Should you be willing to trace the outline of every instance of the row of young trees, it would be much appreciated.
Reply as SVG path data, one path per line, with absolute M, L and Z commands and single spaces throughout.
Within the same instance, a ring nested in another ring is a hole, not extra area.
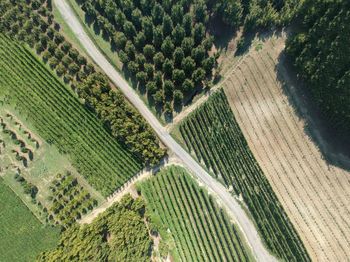
M 213 198 L 190 177 L 186 170 L 180 167 L 172 166 L 162 170 L 156 176 L 146 181 L 140 185 L 141 194 L 146 200 L 149 207 L 151 229 L 160 233 L 161 239 L 160 248 L 161 256 L 165 259 L 170 253 L 174 261 L 252 261 L 248 248 L 241 238 L 236 226 L 232 224 L 228 216 L 225 211 L 218 207 Z M 173 238 L 174 245 L 170 238 Z
M 119 142 L 123 144 L 145 164 L 157 164 L 164 155 L 166 150 L 160 148 L 159 141 L 149 125 L 145 121 L 142 117 L 125 99 L 120 91 L 112 89 L 106 77 L 97 72 L 92 64 L 88 63 L 86 58 L 79 53 L 62 35 L 59 31 L 60 26 L 54 21 L 50 3 L 43 0 L 27 1 L 22 0 L 18 1 L 4 0 L 0 2 L 0 30 L 21 41 L 26 43 L 31 47 L 35 49 L 37 53 L 56 73 L 60 77 L 76 91 L 78 86 L 86 86 L 92 78 L 95 85 L 92 92 L 85 93 L 81 100 L 88 102 L 94 100 L 96 103 L 89 103 L 89 109 L 97 113 L 98 117 L 108 128 L 113 136 L 117 138 Z M 100 96 L 103 92 L 103 99 L 108 100 L 108 102 L 95 98 Z M 108 88 L 108 92 L 104 91 Z
M 55 179 L 51 182 L 50 189 L 51 193 L 50 198 L 52 202 L 48 210 L 47 214 L 49 221 L 57 225 L 61 225 L 63 228 L 67 228 L 71 226 L 85 214 L 93 209 L 98 203 L 96 199 L 92 198 L 89 192 L 82 186 L 78 182 L 76 178 L 72 176 L 70 172 L 66 172 L 64 175 L 60 174 L 56 175 Z
M 200 162 L 204 162 L 206 167 L 211 170 L 227 187 L 232 186 L 236 194 L 242 197 L 250 212 L 269 250 L 281 259 L 287 261 L 310 261 L 307 251 L 274 192 L 270 184 L 250 150 L 231 109 L 225 94 L 222 90 L 212 95 L 208 101 L 202 105 L 180 124 L 180 132 L 189 150 L 194 152 Z
M 175 105 L 181 105 L 184 96 L 189 96 L 195 93 L 202 87 L 210 87 L 213 76 L 213 69 L 217 65 L 215 57 L 208 55 L 214 39 L 210 36 L 206 36 L 208 17 L 206 4 L 202 1 L 180 1 L 174 4 L 170 1 L 114 1 L 108 0 L 102 1 L 91 0 L 83 2 L 82 8 L 90 18 L 94 20 L 97 25 L 109 39 L 111 43 L 118 51 L 119 57 L 125 68 L 136 79 L 140 86 L 146 87 L 148 96 L 154 99 L 155 104 L 171 114 L 173 100 Z
M 350 2 L 341 0 L 332 0 L 328 1 L 318 0 L 306 0 L 300 12 L 300 22 L 301 31 L 293 36 L 288 40 L 286 49 L 296 68 L 299 76 L 306 81 L 307 85 L 311 92 L 314 99 L 332 126 L 332 129 L 341 133 L 348 134 L 350 130 L 350 47 L 349 43 L 350 35 Z

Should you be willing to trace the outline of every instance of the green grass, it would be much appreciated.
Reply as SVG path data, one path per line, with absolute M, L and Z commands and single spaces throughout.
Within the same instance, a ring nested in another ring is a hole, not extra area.
M 6 90 L 1 100 L 15 108 L 31 122 L 41 137 L 50 144 L 54 144 L 59 150 L 61 154 L 66 154 L 74 167 L 92 186 L 106 196 L 113 192 L 141 169 L 142 165 L 129 151 L 121 146 L 115 138 L 111 136 L 94 115 L 83 106 L 76 97 L 58 78 L 54 76 L 46 66 L 36 59 L 32 53 L 22 46 L 0 34 L 0 53 L 3 58 L 0 62 L 0 83 L 1 89 Z
M 190 177 L 186 170 L 180 167 L 172 166 L 161 171 L 154 177 L 140 184 L 141 194 L 145 198 L 151 213 L 151 217 L 161 235 L 162 239 L 169 239 L 173 238 L 173 242 L 169 241 L 168 249 L 175 260 L 192 261 L 252 261 L 253 259 L 249 249 L 243 240 L 236 226 L 232 224 L 228 216 L 222 209 L 218 207 L 213 198 Z M 175 245 L 171 245 L 174 241 Z
M 201 106 L 180 124 L 180 131 L 189 151 L 202 163 L 215 174 L 218 179 L 222 180 L 227 187 L 232 186 L 236 194 L 242 196 L 262 236 L 268 247 L 274 254 L 287 261 L 309 261 L 310 259 L 305 248 L 277 198 L 273 190 L 250 150 L 248 145 L 236 121 L 223 91 L 221 90 L 213 95 L 206 103 Z
M 14 145 L 14 140 L 7 134 L 3 132 L 2 127 L 0 127 L 0 141 L 4 141 L 6 146 L 1 150 L 0 159 L 1 165 L 6 171 L 0 172 L 4 181 L 20 198 L 35 215 L 44 223 L 47 221 L 47 214 L 43 213 L 42 207 L 38 206 L 36 202 L 34 204 L 30 195 L 24 193 L 24 188 L 15 178 L 16 169 L 6 169 L 14 164 L 20 168 L 20 173 L 23 178 L 30 183 L 35 185 L 40 190 L 36 196 L 36 200 L 41 203 L 44 207 L 48 207 L 52 205 L 50 198 L 51 192 L 49 188 L 53 179 L 59 173 L 63 174 L 69 171 L 88 192 L 95 199 L 101 204 L 104 200 L 103 196 L 89 185 L 87 181 L 79 174 L 71 164 L 67 157 L 59 153 L 58 149 L 53 145 L 49 145 L 38 137 L 34 128 L 25 118 L 18 117 L 22 115 L 14 109 L 7 105 L 0 108 L 0 116 L 6 125 L 6 130 L 11 130 L 16 133 L 18 139 L 25 142 L 25 146 L 31 148 L 33 155 L 33 159 L 28 161 L 28 166 L 25 168 L 21 161 L 16 161 L 15 155 L 11 150 L 21 151 L 20 145 Z M 38 141 L 40 145 L 37 149 L 35 145 L 29 138 L 27 132 L 29 132 L 31 137 Z M 20 127 L 15 123 L 21 123 Z M 6 116 L 9 113 L 11 117 Z
M 9 187 L 4 184 L 2 178 L 0 178 L 0 237 L 0 260 L 5 262 L 10 261 L 33 261 L 39 253 L 47 249 L 53 248 L 58 242 L 59 233 L 57 229 L 43 226 L 39 221 L 21 201 Z

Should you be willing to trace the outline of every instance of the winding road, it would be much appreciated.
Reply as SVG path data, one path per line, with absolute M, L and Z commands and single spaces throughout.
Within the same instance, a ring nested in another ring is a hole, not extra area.
M 132 87 L 123 78 L 108 61 L 95 45 L 84 30 L 83 26 L 66 0 L 54 0 L 54 4 L 58 9 L 68 26 L 69 26 L 88 54 L 95 62 L 100 67 L 116 86 L 123 92 L 126 97 L 136 108 L 149 123 L 157 134 L 160 139 L 183 163 L 209 190 L 212 193 L 216 196 L 235 221 L 245 236 L 248 243 L 251 247 L 254 255 L 258 261 L 277 261 L 269 253 L 263 244 L 255 226 L 249 218 L 238 202 L 223 185 L 207 173 L 170 135 L 158 120 L 139 97 Z

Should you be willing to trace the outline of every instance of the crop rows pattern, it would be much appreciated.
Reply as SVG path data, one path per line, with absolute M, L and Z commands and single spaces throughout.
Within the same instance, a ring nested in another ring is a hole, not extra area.
M 239 125 L 247 141 L 249 146 L 305 246 L 311 259 L 317 261 L 347 261 L 350 255 L 350 186 L 350 171 L 330 163 L 331 150 L 321 151 L 319 146 L 323 144 L 322 139 L 313 140 L 309 135 L 323 127 L 310 120 L 311 115 L 307 116 L 310 106 L 295 90 L 301 90 L 294 81 L 290 81 L 293 76 L 287 69 L 283 53 L 286 37 L 268 38 L 261 51 L 252 51 L 225 81 L 224 86 L 225 93 Z M 334 159 L 341 159 L 336 154 Z
M 226 213 L 215 204 L 213 198 L 195 183 L 193 179 L 189 176 L 183 168 L 173 166 L 158 173 L 156 177 L 142 184 L 142 193 L 150 207 L 156 214 L 161 219 L 162 223 L 168 227 L 172 233 L 175 241 L 179 256 L 185 261 L 247 261 L 251 260 L 247 253 L 246 249 L 235 227 L 230 221 Z
M 303 245 L 279 202 L 270 185 L 251 152 L 231 110 L 225 95 L 222 90 L 213 95 L 210 99 L 191 115 L 181 124 L 180 130 L 183 137 L 189 150 L 194 152 L 198 159 L 204 163 L 219 179 L 223 180 L 226 186 L 232 186 L 236 194 L 242 196 L 250 211 L 259 230 L 269 249 L 275 254 L 288 261 L 308 261 L 309 258 Z
M 89 111 L 85 109 L 68 89 L 55 77 L 25 48 L 0 34 L 0 54 L 2 58 L 0 64 L 0 86 L 9 92 L 9 98 L 13 100 L 18 108 L 27 113 L 28 117 L 35 126 L 41 137 L 45 138 L 50 144 L 55 144 L 61 152 L 69 155 L 73 164 L 82 175 L 87 179 L 89 183 L 106 196 L 123 184 L 140 170 L 141 164 L 108 133 Z

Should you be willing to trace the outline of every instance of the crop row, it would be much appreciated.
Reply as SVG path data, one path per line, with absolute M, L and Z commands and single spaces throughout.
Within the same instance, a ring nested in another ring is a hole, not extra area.
M 161 219 L 163 224 L 169 228 L 173 235 L 179 255 L 184 261 L 193 261 L 197 260 L 208 261 L 246 261 L 250 259 L 236 229 L 229 220 L 227 216 L 214 202 L 213 198 L 197 185 L 184 169 L 177 167 L 171 167 L 160 172 L 155 178 L 151 179 L 142 185 L 141 191 L 149 204 L 156 214 Z
M 71 93 L 38 61 L 25 49 L 0 34 L 0 53 L 5 59 L 1 60 L 0 70 L 2 85 L 7 88 L 19 108 L 27 113 L 41 136 L 45 138 L 48 142 L 56 145 L 62 153 L 67 153 L 80 173 L 82 173 L 95 188 L 105 195 L 109 194 L 135 174 L 141 168 L 141 164 L 125 149 L 121 147 L 115 139 L 111 137 L 91 113 L 87 111 Z
M 267 245 L 271 251 L 280 257 L 288 261 L 308 261 L 309 257 L 293 226 L 290 222 L 268 181 L 253 156 L 231 110 L 224 93 L 221 91 L 214 95 L 211 99 L 186 119 L 180 126 L 180 131 L 184 139 L 189 150 L 194 152 L 198 159 L 203 161 L 207 168 L 211 169 L 215 175 L 223 180 L 226 186 L 232 186 L 236 194 L 242 196 L 250 211 Z

